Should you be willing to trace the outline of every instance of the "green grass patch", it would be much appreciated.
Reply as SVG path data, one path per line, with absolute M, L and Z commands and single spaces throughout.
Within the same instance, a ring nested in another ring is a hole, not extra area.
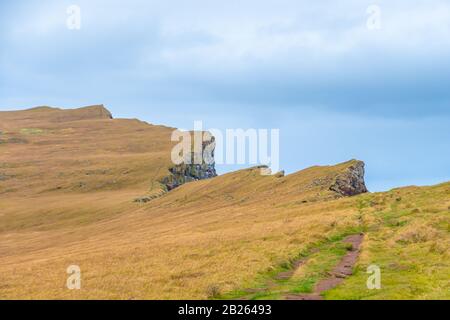
M 20 133 L 24 135 L 39 135 L 44 133 L 45 131 L 43 129 L 35 128 L 22 128 L 21 130 L 20 128 Z
M 376 218 L 369 227 L 368 236 L 365 241 L 364 252 L 355 268 L 355 273 L 338 286 L 324 293 L 325 299 L 377 299 L 381 300 L 392 299 L 450 299 L 450 285 L 448 281 L 448 274 L 450 274 L 450 264 L 446 229 L 448 218 L 444 211 L 434 212 L 425 209 L 445 198 L 443 193 L 437 193 L 432 196 L 426 195 L 414 196 L 414 204 L 406 209 L 397 204 L 403 201 L 411 201 L 403 195 L 403 200 L 399 201 L 397 195 L 394 202 L 387 211 L 373 213 Z M 381 289 L 367 289 L 367 282 L 370 275 L 367 271 L 367 267 L 373 264 L 379 266 L 381 273 Z
M 227 293 L 221 296 L 220 299 L 235 299 L 242 298 L 252 300 L 263 300 L 282 299 L 284 295 L 290 294 L 309 293 L 313 292 L 314 288 L 318 281 L 327 277 L 328 274 L 347 252 L 350 249 L 349 244 L 341 242 L 345 237 L 349 235 L 358 233 L 362 231 L 363 227 L 354 227 L 348 229 L 344 232 L 332 235 L 317 243 L 311 244 L 308 248 L 292 258 L 265 272 L 258 275 L 252 284 L 248 286 L 248 290 L 241 289 Z M 294 263 L 300 259 L 305 259 L 304 263 L 296 270 L 294 270 Z M 280 273 L 293 272 L 290 278 L 280 278 Z

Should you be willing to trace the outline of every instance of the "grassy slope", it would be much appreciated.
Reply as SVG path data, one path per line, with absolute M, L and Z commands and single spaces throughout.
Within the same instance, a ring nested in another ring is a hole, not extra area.
M 406 188 L 384 193 L 337 199 L 326 187 L 336 174 L 347 168 L 352 162 L 335 166 L 310 168 L 286 177 L 261 176 L 258 169 L 243 170 L 208 180 L 187 184 L 145 205 L 133 203 L 134 198 L 161 188 L 156 182 L 170 164 L 170 128 L 149 125 L 135 120 L 112 120 L 101 106 L 70 112 L 44 108 L 24 112 L 0 113 L 0 140 L 0 174 L 5 178 L 0 183 L 0 298 L 124 298 L 201 298 L 237 295 L 243 289 L 262 285 L 279 270 L 289 268 L 289 261 L 301 254 L 315 255 L 309 266 L 295 275 L 293 283 L 284 283 L 282 289 L 294 292 L 308 290 L 341 254 L 342 250 L 333 247 L 336 239 L 348 232 L 364 229 L 367 233 L 356 275 L 337 288 L 327 293 L 326 298 L 448 298 L 449 259 L 448 255 L 450 184 L 424 188 Z M 365 267 L 372 262 L 382 267 L 383 291 L 365 291 Z M 80 265 L 82 273 L 82 291 L 70 291 L 65 288 L 66 268 L 71 264 Z M 314 247 L 322 249 L 311 254 Z M 276 292 L 271 298 L 279 297 Z
M 351 198 L 353 202 L 347 203 L 348 207 L 358 208 L 356 218 L 359 222 L 343 228 L 335 226 L 333 235 L 326 238 L 300 253 L 299 257 L 306 258 L 306 263 L 296 270 L 290 279 L 278 279 L 279 274 L 292 268 L 291 263 L 281 264 L 272 270 L 261 274 L 245 288 L 226 293 L 222 298 L 279 299 L 290 293 L 310 293 L 317 282 L 321 279 L 326 278 L 335 265 L 346 253 L 346 246 L 339 241 L 346 235 L 363 231 L 365 236 L 361 255 L 354 270 L 354 274 L 341 285 L 325 293 L 325 299 L 450 299 L 450 284 L 448 280 L 450 269 L 450 236 L 450 182 L 432 187 L 410 187 L 393 190 L 385 193 L 366 194 Z M 381 268 L 382 290 L 367 290 L 366 283 L 369 276 L 366 272 L 368 265 L 376 264 Z M 296 260 L 295 255 L 290 261 Z
M 367 226 L 367 235 L 359 262 L 355 270 L 355 275 L 349 279 L 341 286 L 326 293 L 327 299 L 450 299 L 450 284 L 449 280 L 450 268 L 450 184 L 446 183 L 437 186 L 420 188 L 412 187 L 394 190 L 387 193 L 381 193 L 359 197 L 360 209 Z M 367 290 L 364 285 L 367 279 L 366 268 L 371 264 L 376 264 L 381 268 L 382 290 Z

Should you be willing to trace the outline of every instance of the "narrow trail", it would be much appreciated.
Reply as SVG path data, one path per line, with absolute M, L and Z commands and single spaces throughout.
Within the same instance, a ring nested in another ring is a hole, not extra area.
M 269 299 L 273 298 L 277 299 L 294 300 L 323 300 L 322 293 L 335 287 L 341 283 L 346 278 L 352 274 L 354 266 L 359 256 L 360 247 L 364 237 L 362 233 L 350 235 L 340 241 L 340 248 L 344 244 L 347 251 L 328 273 L 326 277 L 318 281 L 313 288 L 311 293 L 294 293 L 297 280 L 293 278 L 297 270 L 306 267 L 311 258 L 316 254 L 320 254 L 324 250 L 330 250 L 329 248 L 317 247 L 313 249 L 309 252 L 308 256 L 300 258 L 293 263 L 291 269 L 279 273 L 272 277 L 266 280 L 265 285 L 255 288 L 249 288 L 244 290 L 245 294 L 236 298 L 239 300 L 246 300 L 258 298 Z
M 335 267 L 328 277 L 318 282 L 315 287 L 313 292 L 308 294 L 287 294 L 282 297 L 287 300 L 323 300 L 322 293 L 335 287 L 341 283 L 346 278 L 352 274 L 353 267 L 357 261 L 360 251 L 360 247 L 363 240 L 364 236 L 363 234 L 358 234 L 352 235 L 346 237 L 342 242 L 347 243 L 353 245 L 349 251 Z
M 309 259 L 309 257 L 304 257 L 294 262 L 291 270 L 279 273 L 275 278 L 277 280 L 287 280 L 291 278 L 298 269 L 306 263 Z M 311 250 L 310 254 L 314 254 L 314 253 L 318 252 L 318 248 Z
M 279 273 L 271 280 L 267 283 L 267 287 L 259 288 L 253 288 L 247 289 L 244 291 L 248 294 L 253 294 L 257 293 L 266 292 L 271 289 L 272 289 L 278 285 L 274 282 L 279 280 L 283 281 L 284 280 L 289 280 L 299 268 L 305 264 L 309 259 L 309 257 L 303 257 L 293 262 L 292 269 L 290 270 Z M 244 296 L 237 299 L 240 300 L 248 300 L 249 298 L 248 296 Z M 318 249 L 314 249 L 311 253 L 314 253 L 318 251 Z

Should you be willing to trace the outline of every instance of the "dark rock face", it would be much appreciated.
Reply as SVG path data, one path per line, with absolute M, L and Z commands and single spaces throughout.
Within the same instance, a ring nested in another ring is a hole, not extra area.
M 365 164 L 361 161 L 355 161 L 355 163 L 351 164 L 345 171 L 337 176 L 334 182 L 330 187 L 330 190 L 338 193 L 343 196 L 351 196 L 360 194 L 368 192 L 368 191 L 365 185 L 364 176 L 364 168 Z
M 183 184 L 188 182 L 206 179 L 212 178 L 217 176 L 215 169 L 214 164 L 206 164 L 204 163 L 200 165 L 198 164 L 184 164 L 178 165 L 168 170 L 172 173 L 163 179 L 162 183 L 166 186 L 169 191 Z
M 184 164 L 176 165 L 169 169 L 170 175 L 164 177 L 161 183 L 165 185 L 168 191 L 169 191 L 183 184 L 188 182 L 212 178 L 217 176 L 214 161 L 210 164 L 202 160 L 202 164 Z M 214 158 L 214 151 L 215 141 L 213 136 L 211 139 L 203 142 L 203 152 L 205 148 L 213 144 L 211 156 Z M 191 162 L 194 162 L 194 154 L 191 154 Z

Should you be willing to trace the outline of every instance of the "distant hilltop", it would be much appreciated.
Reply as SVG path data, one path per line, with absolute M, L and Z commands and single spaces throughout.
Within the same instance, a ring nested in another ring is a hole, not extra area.
M 103 104 L 95 105 L 74 109 L 64 109 L 46 106 L 40 106 L 29 109 L 17 111 L 4 111 L 0 112 L 0 117 L 18 121 L 27 119 L 34 120 L 44 120 L 50 122 L 62 122 L 82 120 L 109 119 L 113 119 L 111 112 L 105 108 Z

